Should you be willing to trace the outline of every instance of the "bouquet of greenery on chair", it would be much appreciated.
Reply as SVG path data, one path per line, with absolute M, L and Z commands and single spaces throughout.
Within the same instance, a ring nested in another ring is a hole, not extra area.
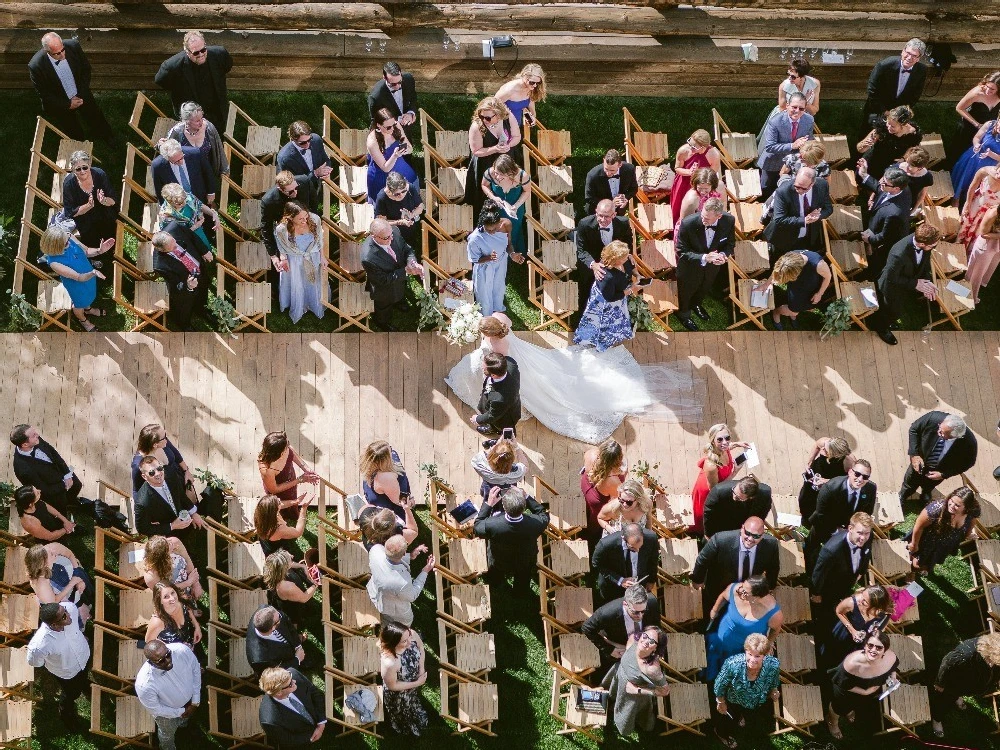
M 837 336 L 850 329 L 851 323 L 851 316 L 850 297 L 832 300 L 823 313 L 824 322 L 821 331 L 821 340 Z

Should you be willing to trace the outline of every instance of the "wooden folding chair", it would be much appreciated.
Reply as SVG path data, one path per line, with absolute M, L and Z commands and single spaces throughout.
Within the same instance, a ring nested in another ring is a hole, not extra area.
M 928 688 L 924 685 L 915 685 L 903 683 L 882 702 L 882 731 L 877 734 L 889 734 L 897 731 L 916 737 L 915 727 L 931 721 Z
M 561 585 L 549 578 L 545 573 L 540 571 L 539 582 L 541 613 L 543 620 L 550 622 L 556 629 L 565 632 L 577 632 L 584 621 L 592 615 L 594 610 L 592 589 L 586 587 Z
M 235 585 L 259 586 L 262 581 L 265 554 L 261 546 L 256 540 L 247 541 L 245 537 L 230 532 L 228 528 L 211 519 L 206 519 L 206 531 L 208 552 L 207 569 L 209 575 Z
M 486 573 L 488 569 L 485 539 L 462 537 L 442 540 L 440 535 L 432 535 L 433 553 L 436 559 L 437 570 L 448 576 L 456 582 L 471 583 L 475 582 L 478 577 Z
M 811 727 L 824 721 L 824 710 L 820 687 L 815 685 L 786 684 L 780 686 L 780 700 L 774 704 L 775 730 L 770 734 L 778 735 L 790 732 L 802 733 L 812 737 Z
M 380 649 L 377 637 L 370 634 L 359 634 L 329 620 L 323 620 L 324 638 L 325 670 L 345 681 L 367 682 L 374 679 L 380 672 Z
M 528 285 L 528 299 L 539 311 L 539 324 L 533 327 L 533 330 L 540 330 L 554 323 L 568 332 L 574 330 L 568 319 L 579 309 L 579 294 L 577 281 L 563 280 L 546 268 L 531 252 L 527 255 Z M 534 219 L 529 219 L 529 223 L 534 223 Z
M 153 267 L 153 245 L 145 236 L 137 235 L 131 225 L 119 220 L 113 265 L 113 300 L 135 318 L 129 330 L 135 332 L 149 328 L 166 332 L 166 315 L 169 310 L 169 291 L 167 283 L 157 279 Z M 125 257 L 126 237 L 134 241 L 136 249 L 136 263 Z M 131 289 L 131 296 L 126 292 L 126 283 Z
M 223 625 L 228 625 L 232 628 L 246 630 L 254 613 L 267 602 L 266 590 L 253 588 L 241 583 L 219 579 L 209 575 L 208 580 L 208 588 L 210 607 L 210 622 Z
M 936 263 L 939 274 L 946 279 L 958 278 L 966 273 L 968 266 L 966 247 L 963 243 L 945 242 L 939 242 L 933 254 L 933 258 Z
M 855 281 L 842 281 L 839 275 L 834 276 L 834 289 L 837 299 L 843 299 L 848 301 L 850 310 L 849 314 L 852 322 L 862 330 L 867 331 L 869 327 L 862 321 L 878 310 L 877 300 L 874 283 L 870 281 L 859 282 Z M 872 299 L 876 299 L 876 304 L 872 304 Z
M 941 135 L 937 133 L 924 133 L 919 145 L 925 149 L 930 157 L 928 167 L 932 168 L 939 163 L 945 160 L 946 156 L 945 150 L 943 144 L 943 139 Z
M 525 123 L 522 126 L 522 140 L 524 155 L 524 162 L 526 169 L 532 162 L 536 165 L 561 165 L 572 155 L 571 132 L 567 130 L 558 131 L 549 129 L 537 118 L 533 127 Z M 534 127 L 534 141 L 531 134 Z
M 683 682 L 696 682 L 697 674 L 707 666 L 707 657 L 705 637 L 700 633 L 672 633 L 666 633 L 666 658 L 661 664 L 679 680 Z
M 383 687 L 371 681 L 347 681 L 339 679 L 328 671 L 325 675 L 325 686 L 326 716 L 329 721 L 341 727 L 343 735 L 358 733 L 377 739 L 382 739 L 377 730 L 378 724 L 384 721 Z M 368 690 L 376 699 L 376 705 L 373 715 L 373 721 L 366 722 L 347 704 L 347 699 L 351 694 L 363 689 Z M 337 704 L 339 697 L 339 708 Z
M 797 530 L 802 524 L 802 519 L 799 512 L 797 495 L 772 495 L 772 506 L 769 513 L 765 519 L 765 524 L 769 532 L 779 540 L 797 539 Z
M 758 149 L 755 135 L 751 133 L 735 133 L 731 130 L 717 110 L 712 108 L 714 143 L 720 153 L 721 161 L 730 169 L 743 169 L 755 161 L 758 156 Z
M 815 639 L 813 635 L 781 632 L 775 636 L 776 655 L 779 660 L 781 674 L 783 681 L 802 684 L 807 674 L 817 669 Z
M 165 138 L 170 130 L 176 125 L 178 121 L 167 115 L 148 98 L 141 90 L 137 95 L 129 121 L 129 125 L 136 134 L 149 146 L 155 148 L 161 139 Z
M 564 198 L 573 192 L 573 178 L 571 165 L 538 165 L 536 174 L 537 186 L 545 195 L 556 201 Z
M 234 626 L 212 621 L 207 624 L 208 656 L 207 671 L 225 681 L 227 688 L 236 691 L 244 691 L 251 694 L 259 692 L 258 682 L 253 669 L 248 660 L 246 652 L 246 631 L 249 624 L 249 619 L 246 626 Z
M 256 197 L 247 192 L 228 175 L 221 175 L 220 184 L 219 205 L 228 209 L 231 203 L 238 201 L 239 207 L 238 216 L 235 220 L 239 229 L 243 231 L 247 239 L 255 238 L 261 229 L 262 223 L 262 213 L 260 197 Z
M 833 207 L 833 212 L 825 221 L 830 233 L 831 239 L 850 239 L 855 240 L 859 239 L 864 227 L 862 219 L 860 206 L 836 204 Z
M 461 496 L 449 485 L 439 478 L 433 476 L 429 481 L 429 496 L 427 507 L 432 525 L 436 529 L 449 538 L 464 537 L 468 538 L 472 536 L 475 517 L 471 517 L 460 523 L 451 515 L 451 511 L 464 503 L 466 498 Z M 467 498 L 474 503 L 481 502 L 481 498 Z
M 470 632 L 482 630 L 486 622 L 491 616 L 490 586 L 483 583 L 468 583 L 455 580 L 436 570 L 435 577 L 437 617 Z
M 144 558 L 144 550 L 145 536 L 126 534 L 112 527 L 106 528 L 95 526 L 94 554 L 96 575 L 114 580 L 124 586 L 133 587 L 144 587 L 143 576 L 145 571 Z
M 457 242 L 466 239 L 476 226 L 472 205 L 447 203 L 434 185 L 430 183 L 428 186 L 423 225 L 433 231 L 439 239 Z
M 451 131 L 446 130 L 421 107 L 419 114 L 421 134 L 421 143 L 424 151 L 425 169 L 424 174 L 426 179 L 436 182 L 441 187 L 441 171 L 461 167 L 471 156 L 467 130 Z M 465 173 L 468 170 L 462 169 L 462 193 L 450 195 L 453 200 L 464 197 Z M 429 140 L 432 129 L 434 134 L 434 144 Z
M 981 514 L 975 522 L 977 534 L 980 538 L 988 538 L 993 536 L 1000 528 L 1000 495 L 996 494 L 989 494 L 977 493 L 980 504 Z
M 369 635 L 380 623 L 380 615 L 368 594 L 367 590 L 359 584 L 349 585 L 345 581 L 324 577 L 321 582 L 324 618 L 332 622 L 339 621 L 344 629 L 356 635 Z M 339 611 L 336 609 L 339 602 Z
M 668 584 L 659 587 L 661 627 L 670 632 L 686 632 L 704 617 L 702 595 L 701 591 L 685 584 Z
M 674 230 L 672 213 L 669 205 L 664 203 L 645 203 L 641 202 L 636 204 L 635 208 L 629 215 L 630 222 L 636 233 L 644 240 L 663 240 Z
M 440 671 L 441 701 L 441 717 L 457 724 L 455 735 L 473 731 L 492 737 L 498 736 L 492 731 L 492 722 L 498 719 L 498 708 L 499 700 L 497 686 L 492 683 L 461 676 L 443 668 Z
M 689 494 L 670 494 L 662 497 L 662 501 L 655 504 L 653 515 L 650 520 L 652 529 L 659 535 L 671 538 L 685 537 L 688 529 L 694 525 L 693 501 Z
M 951 206 L 925 205 L 922 210 L 925 222 L 938 229 L 942 240 L 949 242 L 955 239 L 961 227 L 961 217 L 957 207 Z
M 0 597 L 0 646 L 16 646 L 27 643 L 33 633 L 38 627 L 38 619 L 39 603 L 37 597 L 33 594 L 7 593 Z
M 872 544 L 872 555 L 869 570 L 871 576 L 875 582 L 883 586 L 890 586 L 908 576 L 912 569 L 909 553 L 906 546 L 906 542 L 900 539 L 886 539 L 875 537 Z
M 367 139 L 369 131 L 365 129 L 351 129 L 329 106 L 323 105 L 323 124 L 322 137 L 325 145 L 335 160 L 341 164 L 361 166 L 366 162 L 367 154 Z
M 4 552 L 4 556 L 2 580 L 2 588 L 3 592 L 24 593 L 29 593 L 31 589 L 25 560 L 27 547 L 19 544 L 5 535 L 0 535 L 0 547 Z
M 539 199 L 537 206 L 538 212 L 536 220 L 549 236 L 557 240 L 567 237 L 575 228 L 575 212 L 572 204 L 566 201 L 561 201 L 545 196 L 548 200 Z M 531 188 L 534 193 L 539 194 L 539 188 L 532 184 Z
M 543 619 L 543 633 L 548 663 L 560 676 L 573 682 L 581 683 L 599 667 L 601 662 L 600 653 L 596 646 L 583 634 L 562 628 L 551 620 Z
M 926 666 L 921 636 L 889 633 L 890 647 L 899 659 L 898 673 L 907 677 L 924 671 Z
M 729 281 L 729 298 L 733 307 L 734 323 L 729 326 L 727 330 L 732 330 L 751 323 L 761 330 L 766 330 L 763 320 L 764 316 L 773 311 L 775 307 L 773 288 L 766 280 L 762 281 L 750 278 L 744 278 L 741 270 L 730 257 L 727 266 Z M 757 292 L 765 293 L 766 304 L 762 306 L 755 306 L 754 297 Z
M 676 251 L 673 240 L 663 239 L 657 240 L 640 238 L 637 251 L 633 254 L 633 258 L 637 272 L 642 276 L 655 278 L 668 274 L 676 269 L 677 265 Z
M 793 539 L 779 540 L 779 570 L 778 577 L 779 581 L 787 583 L 806 573 L 803 551 L 800 543 Z
M 738 240 L 755 240 L 762 234 L 764 228 L 761 220 L 763 213 L 763 203 L 757 202 L 738 202 L 731 204 L 730 209 L 736 220 L 734 232 Z
M 95 581 L 96 597 L 94 620 L 95 624 L 100 624 L 109 630 L 114 630 L 123 634 L 141 637 L 154 613 L 152 592 L 143 585 L 128 585 L 112 579 L 98 576 Z M 109 600 L 112 605 L 112 612 L 108 612 Z
M 854 170 L 842 170 L 836 169 L 831 171 L 827 179 L 830 191 L 831 202 L 835 204 L 841 204 L 850 205 L 854 204 L 859 195 L 856 176 Z
M 249 327 L 264 333 L 269 332 L 266 325 L 266 317 L 271 311 L 272 300 L 270 282 L 255 282 L 243 281 L 224 266 L 217 267 L 216 286 L 216 293 L 219 298 L 226 298 L 226 277 L 231 277 L 235 283 L 234 304 L 235 316 L 238 322 L 233 331 L 239 331 Z
M 631 163 L 641 166 L 656 166 L 668 161 L 670 154 L 667 133 L 647 131 L 643 129 L 627 107 L 623 107 L 625 159 Z
M 840 239 L 835 227 L 828 220 L 823 222 L 823 232 L 825 252 L 827 260 L 833 269 L 843 281 L 848 281 L 866 268 L 868 264 L 864 242 L 860 240 L 848 240 Z
M 874 530 L 879 536 L 888 537 L 889 532 L 896 526 L 906 519 L 899 498 L 898 492 L 891 491 L 887 492 L 877 492 L 874 512 L 872 516 L 875 522 Z
M 277 154 L 281 147 L 282 133 L 278 126 L 262 126 L 231 100 L 229 107 L 223 135 L 227 142 L 240 152 L 248 161 L 258 164 L 273 164 Z
M 539 502 L 543 502 L 543 498 L 547 500 L 550 520 L 546 531 L 550 535 L 565 539 L 571 539 L 586 527 L 586 509 L 577 496 L 564 495 L 560 493 L 539 475 L 535 474 L 533 478 L 534 496 Z
M 971 289 L 967 282 L 943 278 L 938 266 L 936 257 L 932 255 L 931 267 L 932 271 L 932 279 L 937 289 L 936 303 L 941 314 L 941 318 L 935 318 L 932 313 L 931 326 L 935 327 L 947 324 L 951 324 L 955 330 L 961 331 L 962 329 L 959 318 L 975 310 L 975 305 Z M 957 294 L 951 290 L 957 287 L 964 289 L 964 295 Z
M 582 539 L 565 539 L 557 537 L 543 536 L 539 545 L 537 566 L 539 571 L 544 572 L 547 576 L 560 585 L 566 586 L 577 585 L 581 578 L 590 572 L 590 559 L 587 541 Z
M 660 537 L 659 542 L 659 560 L 658 577 L 665 582 L 672 583 L 682 583 L 682 578 L 689 576 L 692 571 L 698 555 L 698 549 L 697 540 L 690 538 L 678 538 Z
M 488 679 L 489 671 L 496 668 L 496 652 L 493 634 L 486 632 L 469 632 L 463 628 L 457 627 L 442 618 L 438 618 L 440 668 L 449 672 L 457 677 L 477 681 Z
M 33 687 L 34 677 L 34 668 L 27 663 L 27 646 L 21 647 L 6 647 L 0 648 L 0 701 L 19 700 L 31 701 L 36 700 Z
M 710 719 L 709 687 L 706 683 L 670 682 L 670 693 L 665 697 L 657 697 L 657 717 L 667 725 L 666 730 L 659 732 L 663 736 L 685 731 L 704 737 L 704 732 L 698 727 Z
M 757 202 L 762 196 L 760 170 L 756 168 L 748 169 L 726 169 L 724 176 L 725 188 L 730 201 L 734 203 L 745 202 Z
M 678 311 L 679 307 L 679 300 L 676 280 L 653 279 L 650 283 L 643 287 L 642 296 L 648 307 L 650 315 L 666 332 L 672 330 L 668 321 L 669 315 Z
M 796 632 L 800 626 L 811 621 L 811 613 L 809 589 L 804 586 L 796 586 L 778 585 L 772 592 L 784 616 L 784 629 Z
M 93 663 L 91 669 L 93 674 L 98 675 L 112 682 L 116 687 L 125 690 L 134 685 L 135 678 L 145 659 L 139 637 L 134 633 L 129 633 L 95 622 L 93 636 Z
M 553 668 L 553 679 L 550 708 L 550 716 L 562 725 L 563 729 L 556 730 L 556 735 L 567 735 L 579 733 L 600 744 L 602 739 L 596 732 L 607 724 L 608 712 L 597 712 L 589 711 L 579 706 L 579 693 L 581 686 L 575 681 L 563 676 L 557 669 Z
M 152 736 L 157 731 L 153 717 L 142 705 L 137 697 L 122 690 L 91 684 L 91 715 L 90 732 L 117 741 L 116 749 L 128 746 L 153 750 L 154 746 Z M 114 730 L 106 729 L 103 717 L 110 713 L 114 718 Z
M 759 278 L 768 274 L 771 268 L 768 243 L 763 240 L 740 240 L 735 243 L 734 252 L 730 259 L 738 268 L 743 278 Z
M 825 153 L 824 159 L 829 165 L 832 171 L 838 169 L 850 160 L 851 155 L 849 143 L 846 135 L 838 134 L 827 134 L 820 131 L 814 127 L 814 139 L 824 146 Z
M 268 747 L 267 740 L 258 718 L 263 695 L 248 696 L 213 685 L 207 685 L 209 715 L 209 724 L 208 733 L 222 741 L 223 746 L 233 750 L 244 747 Z
M 946 170 L 932 171 L 933 179 L 933 183 L 925 190 L 925 200 L 930 202 L 933 205 L 946 205 L 950 203 L 954 197 L 954 187 L 951 178 L 950 172 Z

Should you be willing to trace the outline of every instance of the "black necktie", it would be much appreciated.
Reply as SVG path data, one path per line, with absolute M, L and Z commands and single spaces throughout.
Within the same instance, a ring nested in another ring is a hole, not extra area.
M 850 502 L 852 513 L 856 512 L 857 508 L 858 500 L 858 492 L 855 490 L 853 490 L 849 493 L 850 497 Z
M 944 450 L 945 443 L 945 439 L 939 437 L 930 455 L 927 457 L 926 464 L 928 468 L 935 468 L 938 466 L 938 462 Z
M 60 65 L 62 61 L 60 60 L 55 60 L 54 63 L 56 66 Z
M 749 550 L 743 550 L 743 556 L 741 576 L 740 580 L 743 581 L 747 579 L 751 576 L 750 554 Z

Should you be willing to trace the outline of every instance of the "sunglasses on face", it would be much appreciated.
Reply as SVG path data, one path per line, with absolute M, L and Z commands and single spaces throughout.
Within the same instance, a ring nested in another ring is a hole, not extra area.
M 164 470 L 162 466 L 160 467 L 153 468 L 146 471 L 146 476 L 153 477 L 163 472 Z
M 82 172 L 86 172 L 90 170 L 90 166 L 83 165 L 74 168 L 73 171 L 78 173 Z
M 658 640 L 654 637 L 646 633 L 644 633 L 640 636 L 640 640 L 655 646 L 658 645 Z
M 866 481 L 870 478 L 870 474 L 861 473 L 853 469 L 851 471 L 853 475 L 857 478 L 866 480 Z
M 803 106 L 799 106 L 789 105 L 788 108 L 791 111 L 802 111 L 805 109 Z
M 626 508 L 631 507 L 636 503 L 635 499 L 629 498 L 621 498 L 620 501 L 621 505 Z
M 305 140 L 297 141 L 296 142 L 297 145 L 301 148 L 305 148 L 309 146 L 311 142 L 311 139 L 307 138 Z
M 865 645 L 865 649 L 872 652 L 877 653 L 882 652 L 886 649 L 882 646 L 883 645 L 870 643 Z
M 760 534 L 750 532 L 743 528 L 742 532 L 746 537 L 752 540 L 760 540 L 765 535 L 762 533 L 758 533 Z
M 147 659 L 151 664 L 159 666 L 160 665 L 169 664 L 172 659 L 172 655 L 168 652 L 158 659 Z
M 717 436 L 715 440 L 720 443 L 725 442 L 730 442 L 731 439 L 730 436 Z
M 535 87 L 539 86 L 541 84 L 541 80 L 530 80 L 526 82 L 528 86 Z
M 198 50 L 190 50 L 189 53 L 194 56 L 199 56 L 207 54 L 207 47 L 204 47 Z

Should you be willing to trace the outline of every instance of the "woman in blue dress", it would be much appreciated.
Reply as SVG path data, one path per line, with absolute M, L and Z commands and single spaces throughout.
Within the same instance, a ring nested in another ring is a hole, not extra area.
M 101 317 L 106 314 L 104 310 L 93 306 L 97 293 L 97 279 L 107 278 L 92 266 L 89 257 L 112 250 L 116 239 L 109 238 L 102 241 L 98 248 L 88 248 L 72 238 L 68 230 L 63 225 L 55 224 L 47 228 L 41 239 L 40 249 L 45 261 L 53 272 L 58 275 L 71 300 L 73 314 L 83 330 L 88 332 L 96 330 L 96 326 L 87 319 L 88 315 L 92 317 Z
M 218 229 L 219 217 L 217 212 L 203 203 L 191 193 L 186 192 L 179 183 L 167 183 L 161 190 L 163 201 L 160 206 L 159 215 L 159 229 L 163 230 L 171 221 L 175 221 L 191 230 L 199 245 L 197 255 L 206 256 L 214 251 L 214 246 L 204 228 L 206 217 L 213 219 L 213 230 Z M 210 256 L 205 258 L 206 262 L 212 261 Z
M 973 138 L 973 145 L 956 162 L 952 172 L 952 180 L 955 194 L 959 199 L 960 203 L 964 201 L 976 172 L 983 167 L 997 165 L 1000 160 L 1000 118 L 985 122 Z
M 292 200 L 285 205 L 281 222 L 275 226 L 274 233 L 280 259 L 287 269 L 279 273 L 279 304 L 282 311 L 288 310 L 292 323 L 297 323 L 308 309 L 318 318 L 323 318 L 325 311 L 323 303 L 328 282 L 326 268 L 328 264 L 323 251 L 323 235 L 320 216 L 310 213 L 302 204 Z
M 712 629 L 706 636 L 707 653 L 706 682 L 715 678 L 726 659 L 742 651 L 747 636 L 753 633 L 765 635 L 773 642 L 773 636 L 783 627 L 783 615 L 764 576 L 752 576 L 744 581 L 735 583 L 721 593 L 710 611 L 710 618 L 714 620 L 723 608 L 728 603 L 716 629 Z
M 791 318 L 793 328 L 798 328 L 797 318 L 800 313 L 811 309 L 819 303 L 830 284 L 832 277 L 831 269 L 818 253 L 807 250 L 796 250 L 783 254 L 775 263 L 770 283 L 786 285 L 786 302 L 773 311 L 772 317 L 776 330 L 784 330 L 782 319 L 783 314 Z
M 505 310 L 504 297 L 509 248 L 511 243 L 511 223 L 498 203 L 493 200 L 486 200 L 480 213 L 478 227 L 469 235 L 467 246 L 468 257 L 473 267 L 473 288 L 475 300 L 480 306 L 484 318 Z M 515 257 L 516 262 L 524 262 L 523 254 L 511 252 L 511 257 Z
M 501 154 L 494 163 L 486 172 L 481 184 L 484 195 L 498 203 L 505 213 L 511 224 L 511 245 L 514 253 L 525 254 L 527 247 L 525 225 L 525 210 L 526 202 L 530 196 L 530 177 L 514 160 L 509 154 Z
M 509 109 L 519 127 L 526 118 L 528 125 L 534 125 L 536 120 L 535 103 L 543 101 L 546 97 L 546 90 L 544 73 L 540 65 L 532 63 L 523 68 L 517 77 L 503 84 L 496 93 L 495 97 Z
M 627 296 L 641 292 L 641 287 L 633 281 L 634 266 L 630 258 L 630 251 L 626 243 L 615 240 L 602 249 L 601 260 L 606 272 L 603 278 L 594 282 L 584 311 L 574 337 L 574 343 L 592 345 L 598 352 L 602 352 L 632 338 L 634 333 L 628 310 Z
M 408 161 L 407 157 L 413 149 L 402 128 L 388 110 L 384 108 L 375 113 L 371 131 L 367 139 L 368 164 L 367 187 L 368 202 L 373 205 L 379 193 L 385 186 L 387 175 L 394 171 L 402 175 L 407 182 L 420 188 L 418 175 Z

